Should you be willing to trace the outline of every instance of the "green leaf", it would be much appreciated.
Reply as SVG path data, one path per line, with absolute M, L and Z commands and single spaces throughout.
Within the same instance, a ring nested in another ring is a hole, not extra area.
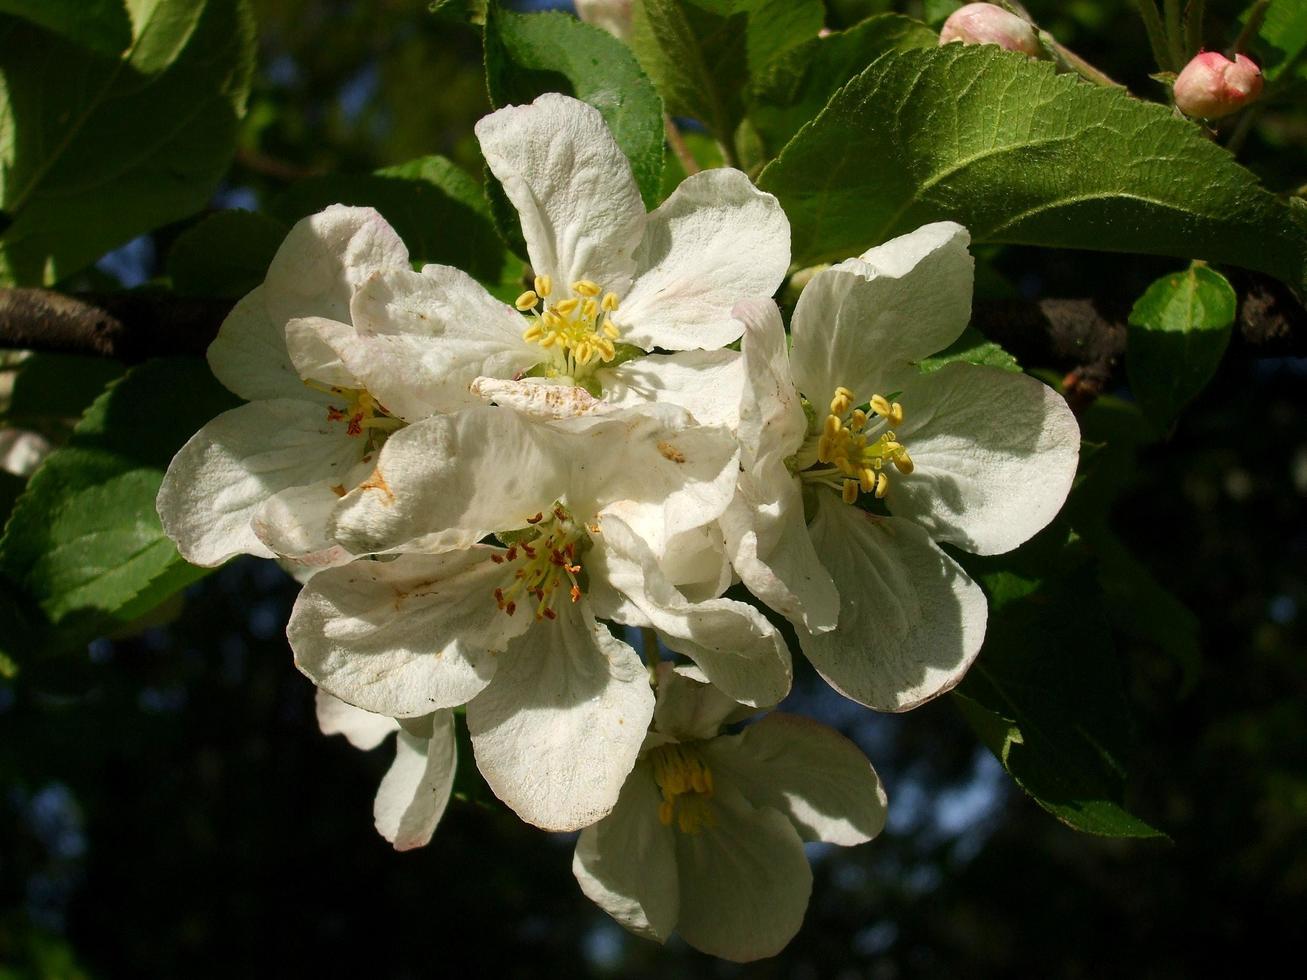
M 1268 82 L 1273 82 L 1300 65 L 1304 53 L 1307 49 L 1307 5 L 1300 0 L 1273 0 L 1266 12 L 1252 48 L 1258 58 L 1258 62 Z M 1246 14 L 1241 20 L 1246 23 Z
M 0 13 L 15 15 L 63 36 L 78 44 L 107 55 L 116 56 L 128 47 L 132 39 L 132 24 L 122 0 L 0 0 Z
M 1015 358 L 998 344 L 989 340 L 976 328 L 968 326 L 955 342 L 943 351 L 918 362 L 918 368 L 924 372 L 934 371 L 951 362 L 958 361 L 1020 373 L 1021 367 Z
M 180 446 L 210 419 L 238 401 L 215 381 L 202 359 L 178 358 L 153 360 L 134 368 L 111 386 L 91 405 L 66 445 L 52 453 L 32 477 L 0 539 L 0 575 L 9 601 L 0 606 L 0 648 L 16 661 L 70 649 L 144 614 L 177 590 L 206 573 L 184 562 L 162 529 L 153 504 L 166 467 Z
M 588 103 L 598 109 L 629 161 L 647 208 L 657 206 L 663 165 L 664 128 L 661 99 L 626 45 L 605 32 L 561 12 L 520 14 L 504 11 L 492 4 L 488 11 L 484 36 L 488 89 L 493 105 L 526 104 L 545 92 L 561 92 Z
M 102 56 L 24 22 L 0 16 L 0 209 L 9 222 L 0 235 L 0 284 L 49 285 L 70 275 L 126 240 L 198 210 L 206 203 L 227 167 L 234 149 L 237 123 L 243 113 L 253 63 L 254 29 L 245 0 L 130 0 L 135 39 L 120 58 Z
M 334 203 L 375 207 L 403 238 L 415 262 L 455 265 L 481 280 L 497 280 L 504 260 L 503 249 L 492 223 L 480 184 L 450 160 L 433 154 L 367 175 L 332 175 L 300 181 L 272 203 L 268 211 L 289 225 Z
M 1066 75 L 1055 75 L 1051 66 L 990 45 L 953 46 L 886 54 L 841 90 L 815 120 L 798 133 L 761 175 L 759 186 L 779 196 L 792 224 L 794 262 L 804 264 L 847 257 L 932 220 L 953 219 L 967 226 L 976 241 L 1200 257 L 1260 269 L 1297 286 L 1307 286 L 1307 226 L 1193 124 L 1173 117 L 1167 109 Z
M 230 210 L 211 214 L 178 236 L 168 253 L 167 270 L 174 290 L 181 295 L 192 296 L 239 298 L 261 283 L 272 259 L 289 230 L 285 224 L 267 216 L 250 211 Z
M 633 7 L 631 45 L 645 70 L 649 74 L 672 115 L 694 117 L 710 129 L 719 142 L 730 144 L 744 114 L 743 93 L 753 77 L 759 77 L 771 62 L 788 49 L 816 35 L 824 23 L 824 9 L 819 0 L 638 0 Z
M 1092 567 L 1085 562 L 1080 548 L 1067 540 L 1065 525 L 1054 524 L 1013 554 L 989 558 L 963 557 L 964 564 L 983 584 L 990 599 L 990 615 L 984 648 L 955 694 L 955 701 L 983 741 L 997 756 L 1019 786 L 1053 816 L 1077 830 L 1106 836 L 1151 837 L 1163 835 L 1124 808 L 1126 761 L 1132 749 L 1132 722 L 1108 622 Z
M 935 47 L 939 36 L 920 22 L 895 14 L 884 14 L 869 18 L 847 30 L 808 40 L 781 56 L 755 79 L 750 96 L 749 115 L 772 156 L 825 106 L 836 91 L 885 52 Z
M 1222 275 L 1197 262 L 1187 270 L 1164 277 L 1151 284 L 1130 311 L 1126 363 L 1130 387 L 1145 414 L 1162 429 L 1168 428 L 1183 407 L 1208 384 L 1220 363 L 1228 343 L 1237 308 L 1237 295 Z
M 118 361 L 99 357 L 52 353 L 34 353 L 23 360 L 15 370 L 11 396 L 3 417 L 4 425 L 46 431 L 52 421 L 77 420 L 111 381 L 121 376 L 126 368 Z

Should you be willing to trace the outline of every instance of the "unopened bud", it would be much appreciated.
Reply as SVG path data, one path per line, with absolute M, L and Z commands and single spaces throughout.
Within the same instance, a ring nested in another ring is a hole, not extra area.
M 1256 99 L 1262 91 L 1263 79 L 1259 66 L 1244 54 L 1237 54 L 1233 63 L 1218 52 L 1200 52 L 1185 67 L 1176 78 L 1174 84 L 1175 105 L 1187 116 L 1199 118 L 1218 118 L 1235 112 Z
M 961 7 L 948 17 L 940 31 L 940 44 L 959 42 L 966 44 L 996 44 L 1007 50 L 1021 52 L 1033 57 L 1041 56 L 1043 51 L 1033 26 L 1018 16 L 994 4 L 988 3 L 970 3 Z
M 631 29 L 633 0 L 575 0 L 575 10 L 580 19 L 604 30 L 621 40 L 629 39 Z

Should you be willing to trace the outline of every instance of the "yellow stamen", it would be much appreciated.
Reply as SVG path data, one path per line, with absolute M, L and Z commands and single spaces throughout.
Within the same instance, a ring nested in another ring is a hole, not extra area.
M 571 295 L 550 303 L 552 284 L 547 276 L 536 277 L 536 288 L 519 298 L 518 309 L 536 318 L 524 332 L 523 338 L 551 352 L 551 356 L 541 364 L 547 377 L 566 377 L 575 382 L 584 381 L 599 363 L 608 363 L 615 359 L 617 351 L 614 342 L 621 336 L 619 326 L 608 315 L 618 307 L 618 297 L 611 291 L 598 300 L 603 288 L 586 278 L 573 282 L 570 289 Z M 524 306 L 532 298 L 538 305 Z
M 515 307 L 520 311 L 524 312 L 534 309 L 539 302 L 540 298 L 534 290 L 528 290 L 521 294 L 515 301 Z
M 915 464 L 891 427 L 901 424 L 905 417 L 902 405 L 875 393 L 868 402 L 872 415 L 860 407 L 854 408 L 856 395 L 849 389 L 839 385 L 830 402 L 830 412 L 822 421 L 818 430 L 810 435 L 803 454 L 815 454 L 817 465 L 810 464 L 799 475 L 809 482 L 824 485 L 840 492 L 842 501 L 853 504 L 861 492 L 883 498 L 888 492 L 890 480 L 884 469 L 887 462 L 892 464 L 899 473 L 906 475 L 913 472 Z
M 694 743 L 674 743 L 657 747 L 650 753 L 655 779 L 662 796 L 658 811 L 659 821 L 665 826 L 676 825 L 680 832 L 691 835 L 716 826 L 716 817 L 710 801 L 715 791 L 712 774 Z
M 540 297 L 547 298 L 552 294 L 552 280 L 550 276 L 544 275 L 534 277 L 534 290 Z
M 593 297 L 598 295 L 601 291 L 601 287 L 592 281 L 588 280 L 580 280 L 571 284 L 571 291 L 574 293 L 584 297 Z
M 613 312 L 617 310 L 619 305 L 619 298 L 614 292 L 609 292 L 603 296 L 602 305 L 602 309 L 606 312 Z

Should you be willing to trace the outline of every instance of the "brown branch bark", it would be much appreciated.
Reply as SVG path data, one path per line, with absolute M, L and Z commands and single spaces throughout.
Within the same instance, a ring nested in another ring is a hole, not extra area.
M 203 354 L 233 303 L 228 300 L 185 298 L 162 292 L 129 292 L 98 295 L 71 296 L 44 289 L 0 289 L 0 347 L 109 357 L 131 363 L 158 356 Z

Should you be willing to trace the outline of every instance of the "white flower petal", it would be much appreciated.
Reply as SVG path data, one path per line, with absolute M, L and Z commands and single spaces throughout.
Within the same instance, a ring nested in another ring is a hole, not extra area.
M 315 711 L 320 730 L 325 735 L 342 734 L 356 749 L 369 750 L 381 744 L 389 734 L 399 730 L 400 726 L 393 718 L 363 710 L 347 703 L 318 688 L 315 693 Z
M 756 707 L 776 704 L 788 693 L 792 679 L 790 655 L 783 638 L 758 610 L 747 604 L 724 598 L 691 603 L 668 581 L 651 549 L 624 521 L 610 513 L 603 513 L 599 523 L 604 546 L 591 551 L 589 566 L 593 582 L 600 579 L 631 602 L 671 649 L 694 660 L 712 683 L 733 699 Z M 622 609 L 613 610 L 614 619 L 622 614 Z
M 840 596 L 812 541 L 805 519 L 799 482 L 782 466 L 772 465 L 767 485 L 742 474 L 735 499 L 719 522 L 725 534 L 730 561 L 744 584 L 759 599 L 795 624 L 812 633 L 828 632 L 837 626 Z
M 350 323 L 350 299 L 356 289 L 377 270 L 408 267 L 408 252 L 402 241 L 381 215 L 372 208 L 333 205 L 296 223 L 272 260 L 263 287 L 266 311 L 278 328 L 293 318 L 314 316 Z
M 340 500 L 333 531 L 336 540 L 356 554 L 378 553 L 403 545 L 410 550 L 437 551 L 468 547 L 491 533 L 525 527 L 529 517 L 548 509 L 567 492 L 571 460 L 556 450 L 553 431 L 506 410 L 485 406 L 446 416 L 436 416 L 393 433 L 383 447 L 374 474 Z
M 658 401 L 685 407 L 700 425 L 734 428 L 739 424 L 740 400 L 745 378 L 743 357 L 739 352 L 728 350 L 693 350 L 664 355 L 652 355 L 631 360 L 598 374 L 604 393 L 604 401 L 621 407 Z
M 267 312 L 264 287 L 259 286 L 238 301 L 221 325 L 206 354 L 210 368 L 218 380 L 233 393 L 249 401 L 280 398 L 302 398 L 321 401 L 326 398 L 306 389 L 287 352 L 284 321 L 276 323 Z
M 661 798 L 649 762 L 640 761 L 627 778 L 615 807 L 606 817 L 581 832 L 574 855 L 572 870 L 584 894 L 632 933 L 664 943 L 675 927 L 678 915 L 678 884 L 674 831 L 660 822 L 658 814 Z
M 596 622 L 585 604 L 560 603 L 558 620 L 537 622 L 502 653 L 494 682 L 467 706 L 467 717 L 478 766 L 495 794 L 525 821 L 547 830 L 576 830 L 596 822 L 611 810 L 637 757 L 653 712 L 654 699 L 643 663 L 634 651 Z
M 628 162 L 597 109 L 567 96 L 551 93 L 540 96 L 529 106 L 509 106 L 481 119 L 474 127 L 486 161 L 519 213 L 531 263 L 537 275 L 551 275 L 561 296 L 573 281 L 586 279 L 624 295 L 635 265 L 634 255 L 645 225 L 646 213 Z
M 333 513 L 346 483 L 332 484 L 326 480 L 311 484 L 287 488 L 271 496 L 256 510 L 251 519 L 251 525 L 258 539 L 277 556 L 291 559 L 305 566 L 319 569 L 348 563 L 354 556 L 330 537 L 328 530 Z
M 876 393 L 890 395 L 912 371 L 911 364 L 948 346 L 963 332 L 970 318 L 974 263 L 967 249 L 970 234 L 958 224 L 942 222 L 925 226 L 815 275 L 803 290 L 793 316 L 791 362 L 796 385 L 821 411 L 838 385 L 846 386 L 862 401 Z
M 746 381 L 741 392 L 739 428 L 742 466 L 747 473 L 761 465 L 781 462 L 800 448 L 805 438 L 808 424 L 791 371 L 787 341 L 779 310 L 771 299 L 738 303 L 734 311 L 744 327 L 741 346 Z
M 632 527 L 661 555 L 678 535 L 712 523 L 726 509 L 733 495 L 738 466 L 736 441 L 727 429 L 695 425 L 686 411 L 671 405 L 644 405 L 599 416 L 586 416 L 557 422 L 557 431 L 567 434 L 556 450 L 573 461 L 567 499 L 585 515 L 609 509 Z
M 790 818 L 806 840 L 849 846 L 863 843 L 878 835 L 885 825 L 887 799 L 878 776 L 858 746 L 829 727 L 800 716 L 774 713 L 745 728 L 741 734 L 716 738 L 701 749 L 715 779 L 730 782 L 755 806 L 776 808 Z
M 979 586 L 914 523 L 898 518 L 877 518 L 843 502 L 831 491 L 819 490 L 816 515 L 810 529 L 817 551 L 833 578 L 841 599 L 838 629 L 830 633 L 798 636 L 805 654 L 827 681 L 849 698 L 879 711 L 905 711 L 950 689 L 959 682 L 980 649 L 987 619 L 986 599 Z
M 359 459 L 361 442 L 346 435 L 343 424 L 328 421 L 325 407 L 311 402 L 281 399 L 253 402 L 221 414 L 192 437 L 173 458 L 158 494 L 157 505 L 164 529 L 186 559 L 201 566 L 214 566 L 241 552 L 270 558 L 273 554 L 256 536 L 250 521 L 270 496 L 289 487 L 342 478 Z
M 958 362 L 911 380 L 904 387 L 905 422 L 895 431 L 915 462 L 910 475 L 892 474 L 886 503 L 893 514 L 919 522 L 935 538 L 980 554 L 998 554 L 1017 547 L 1049 523 L 1065 501 L 1076 472 L 1080 442 L 1079 426 L 1066 401 L 1048 386 L 1025 375 Z
M 750 716 L 753 710 L 739 703 L 711 684 L 700 669 L 691 665 L 675 666 L 668 660 L 657 664 L 657 686 L 653 730 L 682 742 L 715 739 L 723 726 Z
M 597 399 L 583 388 L 562 384 L 543 378 L 526 378 L 516 381 L 478 376 L 469 387 L 469 391 L 483 400 L 534 418 L 547 419 L 571 418 L 580 415 L 612 411 L 611 407 Z
M 452 711 L 440 710 L 431 716 L 431 737 L 421 737 L 402 730 L 396 738 L 396 759 L 381 781 L 374 803 L 374 820 L 377 831 L 399 851 L 420 847 L 429 842 L 451 796 L 458 756 L 454 730 L 454 717 Z
M 479 547 L 441 555 L 402 555 L 392 561 L 360 561 L 318 573 L 308 583 L 296 601 L 286 630 L 298 667 L 320 687 L 351 704 L 396 718 L 417 717 L 437 709 L 464 704 L 484 689 L 496 670 L 494 651 L 501 650 L 531 623 L 527 617 L 510 617 L 498 609 L 492 591 L 507 579 L 503 569 L 488 559 L 497 549 Z
M 350 324 L 319 317 L 302 317 L 289 320 L 285 326 L 287 350 L 299 378 L 325 385 L 352 388 L 360 387 L 358 379 L 351 373 L 342 361 L 339 349 L 356 337 L 356 331 Z
M 508 379 L 540 362 L 544 351 L 521 339 L 527 321 L 513 309 L 493 298 L 478 282 L 459 269 L 429 264 L 419 274 L 406 269 L 382 271 L 372 276 L 355 295 L 352 305 L 353 322 L 360 336 L 355 354 L 349 358 L 350 368 L 390 412 L 410 421 L 475 405 L 479 399 L 468 391 L 468 384 L 481 375 Z
M 721 347 L 739 338 L 743 326 L 731 315 L 734 304 L 745 299 L 770 297 L 782 283 L 790 261 L 790 228 L 777 199 L 757 189 L 741 171 L 721 168 L 702 171 L 686 179 L 649 217 L 636 259 L 635 281 L 614 318 L 622 329 L 622 340 L 649 349 L 657 347 L 672 350 Z
M 676 842 L 680 892 L 677 930 L 690 945 L 706 953 L 737 962 L 748 962 L 777 954 L 791 940 L 801 926 L 811 892 L 812 876 L 800 837 L 787 817 L 771 808 L 754 809 L 730 783 L 719 783 L 709 803 L 717 823 L 694 834 L 676 833 Z

